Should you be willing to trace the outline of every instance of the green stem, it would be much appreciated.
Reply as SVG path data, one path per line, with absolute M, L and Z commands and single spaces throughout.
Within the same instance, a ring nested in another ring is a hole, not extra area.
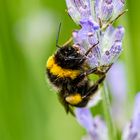
M 106 83 L 104 81 L 103 87 L 103 91 L 104 91 L 102 95 L 103 99 L 103 104 L 104 114 L 106 122 L 108 129 L 109 140 L 117 140 L 115 126 L 114 128 L 113 121 L 111 115 L 111 107 L 110 109 L 111 104 L 110 103 L 109 94 Z

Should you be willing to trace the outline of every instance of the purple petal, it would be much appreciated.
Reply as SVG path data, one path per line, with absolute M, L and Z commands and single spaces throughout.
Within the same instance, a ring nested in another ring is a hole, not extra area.
M 124 34 L 125 31 L 123 27 L 121 26 L 120 26 L 115 30 L 114 37 L 114 41 L 122 41 Z
M 79 22 L 81 18 L 81 14 L 80 13 L 75 6 L 75 3 L 74 5 L 73 0 L 66 0 L 67 8 L 68 8 L 68 12 L 69 14 L 76 24 L 79 24 Z
M 105 65 L 114 63 L 118 58 L 120 55 L 122 51 L 122 43 L 120 42 L 115 42 L 111 48 L 111 49 L 106 51 L 104 55 L 102 57 L 100 62 L 102 66 L 104 64 Z
M 75 111 L 76 117 L 78 122 L 85 128 L 87 128 L 85 129 L 89 132 L 90 131 L 94 131 L 93 128 L 93 120 L 92 115 L 89 109 L 85 108 L 77 108 Z
M 114 98 L 115 99 L 119 99 L 119 101 L 121 101 L 125 99 L 126 97 L 127 90 L 126 79 L 125 68 L 123 63 L 119 62 L 115 64 L 114 64 L 110 70 L 108 74 L 107 79 L 108 80 L 110 89 L 112 94 L 113 94 Z
M 120 26 L 117 28 L 116 29 L 111 26 L 109 26 L 103 34 L 102 33 L 100 46 L 101 50 L 100 48 L 101 52 L 100 50 L 101 54 L 101 62 L 100 60 L 101 65 L 105 64 L 109 64 L 113 63 L 117 60 L 120 55 L 122 51 L 122 41 L 124 33 L 124 28 Z
M 134 127 L 138 130 L 140 130 L 140 93 L 138 93 L 135 98 L 135 103 L 134 110 L 133 123 Z
M 100 8 L 101 0 L 95 0 L 95 4 L 94 7 L 95 5 L 94 9 L 95 7 L 96 18 L 99 17 L 100 12 Z
M 103 21 L 107 21 L 112 15 L 113 11 L 113 5 L 112 0 L 103 0 L 101 8 L 101 15 L 100 19 Z
M 140 138 L 140 93 L 138 93 L 135 99 L 134 114 L 132 120 L 126 127 L 123 132 L 123 140 L 139 140 Z
M 90 48 L 94 45 L 97 44 L 98 41 L 97 32 L 96 34 L 97 25 L 90 21 L 81 21 L 82 28 L 78 31 L 75 31 L 73 32 L 74 44 L 79 45 L 80 51 L 83 54 L 85 54 L 89 49 Z M 99 45 L 96 45 L 88 55 L 87 57 L 87 61 L 92 68 L 96 66 L 97 66 L 99 59 L 100 54 L 100 50 L 98 46 Z M 99 26 L 98 27 L 99 29 Z
M 125 0 L 114 0 L 113 3 L 114 7 L 114 11 L 113 18 L 116 18 L 123 10 L 125 2 Z
M 93 139 L 98 140 L 108 140 L 109 139 L 108 136 L 108 132 L 107 127 L 103 119 L 100 119 L 102 118 L 98 116 L 94 118 L 94 122 L 93 123 L 94 129 L 93 133 L 91 133 L 92 140 L 95 140 Z
M 93 130 L 91 133 L 90 131 L 88 135 L 90 139 L 91 140 L 108 140 L 109 139 L 108 136 L 107 128 L 105 123 L 104 120 L 100 119 L 102 118 L 98 116 L 94 118 L 93 125 Z
M 116 28 L 112 27 L 114 26 L 110 26 L 106 29 L 105 33 L 104 31 L 101 37 L 101 46 L 102 46 L 101 50 L 102 48 L 101 52 L 104 53 L 107 51 L 109 51 L 109 50 L 113 45 L 115 42 L 119 42 L 120 41 L 121 42 L 123 38 L 124 34 L 124 28 L 121 26 L 120 26 Z
M 90 56 L 90 54 L 87 59 L 88 60 L 87 64 L 88 62 L 89 66 L 93 68 L 98 66 L 98 58 L 93 55 Z
M 81 26 L 85 28 L 87 27 L 88 31 L 92 31 L 97 30 L 99 29 L 99 25 L 91 19 L 85 20 L 84 19 L 80 21 Z
M 114 8 L 112 0 L 95 0 L 95 10 L 97 21 L 99 19 L 103 22 L 107 22 L 111 17 L 113 13 L 113 8 Z
M 112 114 L 113 118 L 116 123 L 117 127 L 121 129 L 124 128 L 125 125 L 128 119 L 126 108 L 125 106 L 127 97 L 126 92 L 127 94 L 127 81 L 126 76 L 125 67 L 123 62 L 118 62 L 114 64 L 110 70 L 108 74 L 107 79 L 110 91 L 112 95 Z
M 79 123 L 85 128 L 86 128 L 87 132 L 88 132 L 87 136 L 82 139 L 84 140 L 108 140 L 108 136 L 107 129 L 105 122 L 98 116 L 94 118 L 93 118 L 91 113 L 89 109 L 83 108 L 77 108 L 75 112 L 76 113 L 76 117 Z
M 122 50 L 122 43 L 120 42 L 115 42 L 111 48 L 108 52 L 108 53 L 105 54 L 109 57 L 108 58 L 110 63 L 114 63 L 118 58 L 119 57 Z
M 110 55 L 113 57 L 115 57 L 119 55 L 122 50 L 122 43 L 120 41 L 116 41 L 113 45 L 109 51 L 110 51 Z
M 96 25 L 93 23 L 89 21 L 81 21 L 82 28 L 78 31 L 75 31 L 73 32 L 74 44 L 79 44 L 81 48 L 82 46 L 85 50 L 86 51 L 91 47 L 98 42 L 97 37 L 96 31 L 97 25 Z M 85 53 L 84 51 L 83 53 Z
M 90 0 L 66 0 L 66 3 L 68 8 L 68 12 L 74 21 L 78 24 L 80 23 L 80 20 L 86 19 L 88 20 L 91 15 L 90 4 Z
M 113 44 L 114 40 L 113 37 L 114 31 L 115 33 L 115 28 L 112 26 L 110 26 L 103 32 L 102 33 L 100 36 L 100 43 L 101 55 L 103 56 L 107 50 L 108 52 L 109 50 Z

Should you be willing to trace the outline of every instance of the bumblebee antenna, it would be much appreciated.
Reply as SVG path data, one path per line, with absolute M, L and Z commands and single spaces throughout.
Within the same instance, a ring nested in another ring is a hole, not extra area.
M 57 48 L 61 48 L 58 44 L 59 37 L 60 33 L 61 26 L 61 22 L 60 22 L 57 35 L 56 38 L 56 46 Z

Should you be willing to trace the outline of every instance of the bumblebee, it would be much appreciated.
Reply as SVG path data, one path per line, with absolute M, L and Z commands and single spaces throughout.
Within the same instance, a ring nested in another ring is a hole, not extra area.
M 61 48 L 58 44 L 57 46 L 58 38 L 56 41 L 56 45 L 58 48 L 56 52 L 51 56 L 48 59 L 46 65 L 46 73 L 48 78 L 52 85 L 56 87 L 58 90 L 58 96 L 60 101 L 64 107 L 67 113 L 69 112 L 74 115 L 72 108 L 73 106 L 76 107 L 85 107 L 93 96 L 94 96 L 99 87 L 100 84 L 104 81 L 107 71 L 110 69 L 111 65 L 105 65 L 98 67 L 97 67 L 90 69 L 87 64 L 87 57 L 88 55 L 92 50 L 99 42 L 98 42 L 90 48 L 89 49 L 85 54 L 81 54 L 78 48 L 76 45 L 72 45 L 72 39 L 68 40 Z M 95 74 L 99 76 L 98 80 L 93 84 L 91 84 L 91 81 L 87 75 L 94 74 Z
M 92 69 L 87 69 L 86 63 L 86 57 L 92 49 L 92 48 L 96 46 L 98 44 L 93 45 L 84 55 L 79 52 L 79 51 L 75 45 L 71 45 L 69 40 L 68 43 L 67 43 L 61 47 L 59 47 L 57 51 L 53 55 L 48 58 L 46 65 L 46 72 L 49 80 L 52 84 L 53 86 L 57 87 L 58 91 L 58 96 L 60 101 L 65 108 L 66 112 L 71 112 L 74 116 L 74 114 L 71 107 L 73 106 L 78 107 L 85 107 L 88 103 L 91 98 L 95 94 L 98 89 L 99 85 L 104 81 L 106 74 L 106 72 L 110 69 L 111 65 L 107 66 L 96 67 Z M 93 73 L 99 76 L 99 78 L 95 83 L 91 85 L 91 81 L 88 76 L 88 75 L 93 74 Z

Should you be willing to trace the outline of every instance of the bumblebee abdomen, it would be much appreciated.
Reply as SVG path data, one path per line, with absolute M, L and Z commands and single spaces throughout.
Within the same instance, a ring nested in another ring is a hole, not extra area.
M 51 70 L 47 69 L 46 72 L 49 79 L 51 83 L 57 87 L 61 87 L 66 84 L 70 82 L 72 80 L 69 78 L 61 78 L 56 76 L 58 75 L 54 75 L 49 71 Z

